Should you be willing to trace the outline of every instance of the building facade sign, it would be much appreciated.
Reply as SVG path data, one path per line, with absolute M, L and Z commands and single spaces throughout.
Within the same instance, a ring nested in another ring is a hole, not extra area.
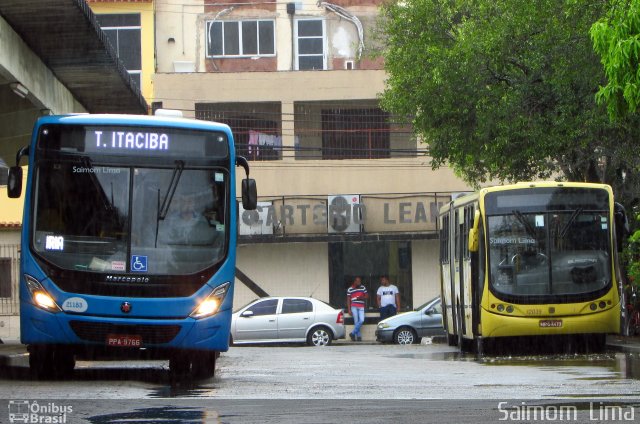
M 435 232 L 438 211 L 441 206 L 450 201 L 450 194 L 429 194 L 412 195 L 355 195 L 316 197 L 281 197 L 268 200 L 262 199 L 255 211 L 240 210 L 240 235 L 269 234 L 314 234 L 363 232 L 365 233 L 402 232 Z M 263 229 L 256 232 L 256 228 Z

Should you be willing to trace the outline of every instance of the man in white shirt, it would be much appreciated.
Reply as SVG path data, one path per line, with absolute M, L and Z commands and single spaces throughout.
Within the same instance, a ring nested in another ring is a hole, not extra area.
M 381 285 L 377 291 L 377 303 L 379 310 L 381 320 L 394 315 L 395 315 L 400 308 L 400 296 L 398 288 L 394 285 L 390 284 L 388 276 L 384 275 L 380 278 Z

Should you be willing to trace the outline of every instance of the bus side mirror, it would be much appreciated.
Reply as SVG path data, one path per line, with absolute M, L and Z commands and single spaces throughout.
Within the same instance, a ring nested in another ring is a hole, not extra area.
M 255 180 L 249 178 L 249 166 L 248 162 L 246 158 L 242 156 L 238 156 L 236 159 L 236 166 L 240 166 L 244 168 L 246 174 L 246 178 L 242 180 L 242 205 L 245 210 L 255 210 L 257 206 L 257 189 Z
M 616 202 L 614 205 L 614 211 L 615 231 L 617 246 L 618 251 L 623 251 L 625 243 L 630 233 L 630 228 L 626 211 L 623 205 Z
M 473 226 L 469 229 L 468 248 L 469 252 L 476 253 L 479 249 L 479 230 L 480 216 L 480 212 L 476 210 L 474 216 Z
M 255 210 L 257 206 L 257 189 L 256 182 L 254 179 L 246 178 L 242 180 L 242 205 L 245 210 Z
M 23 169 L 19 166 L 14 166 L 9 168 L 8 174 L 7 189 L 9 198 L 20 198 L 22 190 L 23 174 Z

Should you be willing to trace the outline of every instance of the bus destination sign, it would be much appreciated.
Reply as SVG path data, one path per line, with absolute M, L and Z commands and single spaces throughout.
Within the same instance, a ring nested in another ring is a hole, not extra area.
M 95 139 L 95 146 L 97 150 L 105 149 L 106 150 L 141 150 L 145 151 L 154 150 L 169 150 L 170 136 L 164 133 L 145 131 L 115 131 L 93 130 L 87 132 L 87 137 Z

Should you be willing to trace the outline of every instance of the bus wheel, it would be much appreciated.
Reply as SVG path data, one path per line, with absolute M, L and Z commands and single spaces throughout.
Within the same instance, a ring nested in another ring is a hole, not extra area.
M 65 379 L 69 379 L 72 375 L 73 371 L 75 367 L 75 358 L 73 352 L 64 349 L 58 348 L 53 351 L 53 361 L 55 369 L 54 372 L 56 378 Z
M 484 340 L 482 337 L 479 337 L 475 338 L 475 351 L 479 358 L 480 357 L 484 356 Z
M 170 375 L 172 380 L 181 380 L 189 377 L 191 372 L 191 367 L 192 361 L 191 356 L 186 352 L 178 351 L 171 354 L 169 361 L 169 367 Z
M 75 364 L 75 359 L 72 351 L 60 347 L 44 346 L 28 346 L 29 356 L 29 365 L 31 374 L 37 379 L 67 379 L 71 377 Z
M 28 347 L 29 357 L 29 366 L 31 375 L 37 379 L 48 379 L 53 377 L 54 373 L 54 357 L 52 348 L 44 346 L 37 346 L 31 345 Z
M 192 373 L 194 377 L 199 378 L 212 378 L 215 374 L 215 368 L 216 360 L 218 356 L 218 352 L 198 352 L 193 354 L 192 361 Z
M 448 334 L 447 335 L 448 346 L 456 346 L 458 340 L 456 335 Z
M 606 347 L 606 334 L 602 334 L 594 333 L 596 334 L 591 334 L 586 337 L 587 351 L 591 353 L 601 353 L 605 351 Z

